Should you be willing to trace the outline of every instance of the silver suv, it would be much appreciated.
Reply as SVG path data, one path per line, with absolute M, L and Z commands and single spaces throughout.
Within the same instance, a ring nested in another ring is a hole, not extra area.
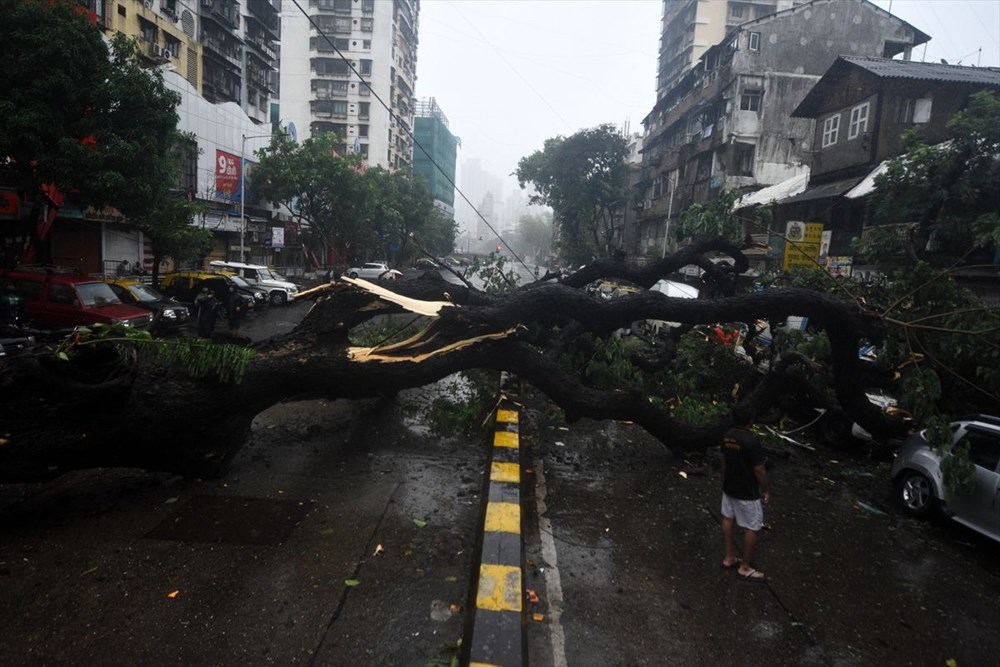
M 941 456 L 928 444 L 922 431 L 909 437 L 897 453 L 891 468 L 891 474 L 904 508 L 913 515 L 927 516 L 939 508 L 946 516 L 995 540 L 1000 541 L 1000 416 L 975 415 L 951 423 L 952 440 Z M 969 456 L 974 467 L 973 487 L 970 493 L 956 493 L 945 488 L 941 466 L 943 458 L 950 456 L 955 447 L 964 443 L 969 445 Z

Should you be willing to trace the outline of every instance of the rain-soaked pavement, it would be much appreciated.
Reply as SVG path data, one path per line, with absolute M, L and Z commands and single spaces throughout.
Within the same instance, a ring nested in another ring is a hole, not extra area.
M 0 485 L 0 665 L 408 665 L 449 664 L 461 637 L 474 560 L 487 444 L 486 435 L 454 438 L 433 435 L 420 420 L 430 397 L 459 393 L 451 378 L 438 385 L 402 393 L 390 401 L 313 401 L 278 404 L 256 418 L 250 440 L 221 480 L 192 480 L 134 470 L 94 470 L 72 473 L 45 484 Z M 297 306 L 246 321 L 241 332 L 258 338 L 292 326 L 304 308 Z
M 403 393 L 391 402 L 297 402 L 278 405 L 257 417 L 251 440 L 222 480 L 191 480 L 130 470 L 83 471 L 44 484 L 0 485 L 0 664 L 199 665 L 446 665 L 456 654 L 471 589 L 487 439 L 437 437 L 419 420 L 431 396 L 462 394 L 450 379 L 436 387 Z M 771 451 L 772 502 L 757 564 L 771 579 L 767 585 L 746 584 L 719 567 L 718 486 L 711 460 L 677 460 L 635 427 L 613 423 L 563 425 L 549 417 L 544 399 L 526 390 L 521 432 L 525 456 L 526 586 L 537 594 L 538 603 L 526 603 L 530 665 L 774 664 L 778 665 L 993 664 L 1000 648 L 1000 547 L 952 524 L 918 522 L 901 515 L 892 501 L 886 463 L 823 449 L 815 453 L 792 447 Z M 301 305 L 246 320 L 241 332 L 257 338 L 291 328 L 305 309 Z
M 528 611 L 545 614 L 544 621 L 529 624 L 529 651 L 533 665 L 664 665 L 668 664 L 795 665 L 943 665 L 952 658 L 959 665 L 995 664 L 1000 651 L 1000 546 L 957 526 L 911 520 L 895 508 L 886 463 L 821 448 L 816 453 L 793 447 L 771 451 L 771 499 L 756 565 L 771 578 L 766 586 L 742 581 L 723 568 L 719 524 L 719 485 L 712 459 L 677 460 L 636 428 L 624 424 L 583 422 L 567 426 L 551 420 L 542 400 L 526 400 L 520 438 L 531 447 L 532 476 L 540 511 L 525 529 L 529 564 L 526 583 L 540 598 Z

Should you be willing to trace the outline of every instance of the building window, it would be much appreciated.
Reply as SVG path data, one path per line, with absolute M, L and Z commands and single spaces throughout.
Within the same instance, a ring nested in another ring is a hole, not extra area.
M 359 118 L 364 120 L 370 118 L 370 108 L 371 104 L 368 102 L 362 102 L 358 104 L 358 112 Z
M 364 32 L 373 32 L 373 18 L 362 18 L 361 23 L 361 27 L 360 29 Z
M 362 43 L 362 48 L 365 50 L 370 50 L 371 48 L 371 40 L 363 40 Z
M 755 52 L 759 51 L 760 45 L 760 32 L 750 32 L 748 42 L 748 49 Z
M 756 112 L 760 111 L 762 94 L 762 91 L 758 90 L 745 90 L 741 96 L 740 103 L 740 110 Z
M 365 124 L 358 124 L 358 133 L 359 137 L 365 138 L 369 138 L 369 125 Z
M 932 106 L 932 99 L 930 96 L 914 100 L 912 122 L 920 124 L 927 123 L 930 121 Z
M 740 176 L 754 176 L 755 145 L 746 144 L 734 144 L 734 151 L 736 174 Z
M 139 16 L 140 34 L 140 38 L 147 42 L 155 44 L 157 41 L 158 30 L 154 23 L 150 22 Z
M 824 148 L 837 143 L 838 139 L 839 131 L 840 114 L 837 114 L 825 119 L 823 124 L 822 147 Z
M 370 76 L 372 72 L 372 59 L 360 59 L 360 74 L 363 76 Z
M 870 103 L 866 102 L 852 108 L 850 117 L 849 132 L 849 140 L 855 139 L 861 134 L 867 132 L 867 129 Z
M 745 9 L 744 5 L 732 4 L 730 7 L 730 16 L 735 19 L 741 19 L 744 17 Z

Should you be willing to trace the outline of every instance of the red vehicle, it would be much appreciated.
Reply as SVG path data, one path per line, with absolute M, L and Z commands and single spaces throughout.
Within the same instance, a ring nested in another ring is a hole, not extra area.
M 154 318 L 149 311 L 124 304 L 106 283 L 99 279 L 85 276 L 76 271 L 49 267 L 20 267 L 14 270 L 0 271 L 0 287 L 12 285 L 22 300 L 31 326 L 41 329 L 71 329 L 78 326 L 118 323 L 143 329 L 148 328 Z

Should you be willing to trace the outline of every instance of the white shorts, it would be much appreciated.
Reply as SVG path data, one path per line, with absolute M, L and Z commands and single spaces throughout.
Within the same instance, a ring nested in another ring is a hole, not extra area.
M 756 532 L 761 530 L 763 523 L 763 512 L 761 500 L 744 500 L 733 498 L 723 492 L 721 507 L 721 514 L 727 518 L 735 518 L 737 525 L 747 530 Z

